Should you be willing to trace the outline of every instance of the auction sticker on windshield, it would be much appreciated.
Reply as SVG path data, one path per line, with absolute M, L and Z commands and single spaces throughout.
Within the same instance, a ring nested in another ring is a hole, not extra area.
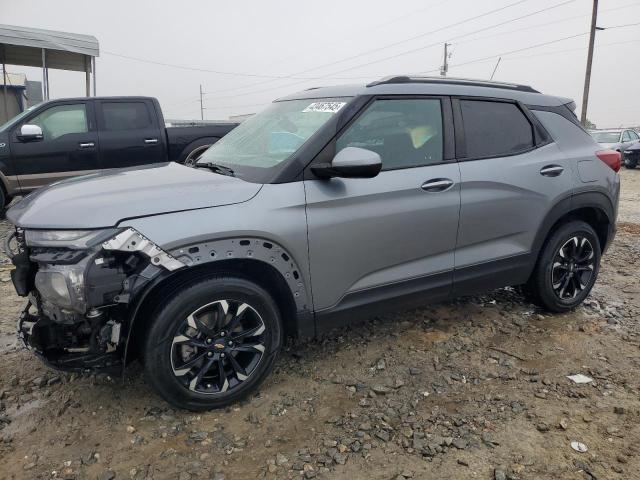
M 347 102 L 313 102 L 302 111 L 305 112 L 313 112 L 334 113 L 338 112 Z

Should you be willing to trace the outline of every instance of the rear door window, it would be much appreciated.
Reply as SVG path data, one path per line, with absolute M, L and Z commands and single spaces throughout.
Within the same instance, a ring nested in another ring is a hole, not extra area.
M 147 104 L 143 102 L 104 102 L 101 104 L 103 125 L 102 129 L 108 131 L 137 130 L 146 129 L 152 127 L 152 121 Z
M 515 103 L 496 101 L 468 100 L 461 100 L 460 104 L 463 118 L 467 158 L 483 158 L 514 155 L 528 151 L 534 147 L 533 127 L 522 111 Z

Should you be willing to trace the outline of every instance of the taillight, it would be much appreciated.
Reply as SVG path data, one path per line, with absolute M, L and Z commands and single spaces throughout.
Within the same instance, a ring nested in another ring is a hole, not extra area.
M 601 150 L 596 152 L 595 151 L 596 156 L 616 172 L 620 171 L 621 165 L 621 156 L 620 152 L 613 150 Z

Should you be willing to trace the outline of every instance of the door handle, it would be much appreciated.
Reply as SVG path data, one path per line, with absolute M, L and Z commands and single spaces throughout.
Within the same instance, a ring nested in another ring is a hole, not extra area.
M 447 190 L 452 187 L 454 183 L 451 179 L 443 178 L 439 178 L 435 179 L 432 179 L 425 182 L 421 185 L 421 189 L 428 192 L 441 192 Z
M 544 176 L 551 177 L 556 177 L 563 173 L 564 169 L 562 166 L 556 165 L 547 165 L 540 170 L 540 174 Z
M 85 143 L 79 143 L 79 147 L 83 149 L 88 148 L 92 148 L 96 145 L 95 144 L 94 142 L 87 142 Z
M 158 143 L 158 139 L 156 138 L 148 138 L 150 139 L 145 139 L 144 142 L 146 144 L 154 144 Z

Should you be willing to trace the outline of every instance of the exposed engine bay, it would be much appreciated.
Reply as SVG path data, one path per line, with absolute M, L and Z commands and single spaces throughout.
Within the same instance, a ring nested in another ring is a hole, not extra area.
M 160 275 L 181 268 L 184 264 L 171 256 L 133 229 L 92 231 L 23 231 L 17 228 L 15 233 L 8 239 L 5 248 L 15 267 L 11 275 L 17 294 L 27 298 L 28 302 L 19 320 L 18 333 L 24 344 L 52 367 L 69 371 L 115 372 L 121 369 L 124 359 L 124 349 L 129 327 L 130 301 L 137 296 L 148 283 Z

